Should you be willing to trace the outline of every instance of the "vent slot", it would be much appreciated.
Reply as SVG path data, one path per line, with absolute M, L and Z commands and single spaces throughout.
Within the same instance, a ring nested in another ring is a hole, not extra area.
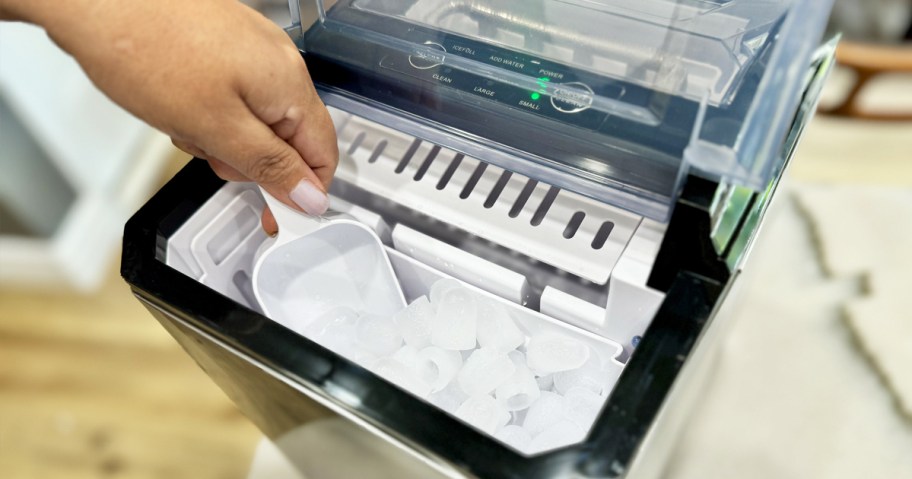
M 494 205 L 512 176 L 512 172 L 508 171 L 503 171 L 500 176 L 497 182 L 494 186 L 487 198 L 483 206 L 490 209 Z
M 424 161 L 419 168 L 413 177 L 414 181 L 421 181 L 425 175 L 439 153 L 442 147 L 435 145 L 430 151 L 427 155 Z
M 414 139 L 408 149 L 403 156 L 398 164 L 395 169 L 395 173 L 400 174 L 403 172 L 420 146 L 422 142 L 420 139 Z
M 578 211 L 574 213 L 563 232 L 563 237 L 567 239 L 571 239 L 575 236 L 585 217 L 586 213 L 582 211 Z
M 600 249 L 604 246 L 610 235 L 610 234 L 614 227 L 614 223 L 610 221 L 604 221 L 596 233 L 591 244 L 592 248 L 596 250 Z
M 359 132 L 352 142 L 347 151 L 347 154 L 350 155 L 354 153 L 359 148 L 365 137 L 367 133 L 363 132 Z
M 379 141 L 372 152 L 368 160 L 368 163 L 375 163 L 380 156 L 383 152 L 388 144 L 387 140 L 384 139 Z
M 529 199 L 538 183 L 538 181 L 530 179 L 520 193 L 515 202 L 508 215 L 512 218 L 516 218 L 520 213 Z
M 487 168 L 487 164 L 481 161 L 476 167 L 472 175 L 461 192 L 459 196 L 462 199 L 467 199 L 471 194 Z
M 550 209 L 560 191 L 558 187 L 551 186 L 533 216 L 530 222 L 531 226 L 538 226 L 540 225 Z
M 452 161 L 444 173 L 439 180 L 436 185 L 436 190 L 443 190 L 447 185 L 451 179 L 458 168 L 463 159 L 464 155 L 460 154 L 457 154 Z

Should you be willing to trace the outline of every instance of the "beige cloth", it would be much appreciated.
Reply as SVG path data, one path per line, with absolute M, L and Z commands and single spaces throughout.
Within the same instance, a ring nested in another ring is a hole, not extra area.
M 912 424 L 912 314 L 912 302 L 909 298 L 885 297 L 878 296 L 855 300 L 848 303 L 846 307 L 848 325 L 869 358 L 872 365 L 882 377 L 883 382 L 893 394 L 896 405 L 906 416 L 908 421 Z
M 893 381 L 906 383 L 912 368 L 901 338 L 909 338 L 907 309 L 896 312 L 883 302 L 871 307 L 861 302 L 870 286 L 910 295 L 908 278 L 884 277 L 872 280 L 866 272 L 872 264 L 902 264 L 910 255 L 912 236 L 907 228 L 898 233 L 894 227 L 906 206 L 892 204 L 905 198 L 904 191 L 874 192 L 846 187 L 821 190 L 800 186 L 801 210 L 787 190 L 782 193 L 747 266 L 743 293 L 731 334 L 724 338 L 716 370 L 681 439 L 665 476 L 670 479 L 749 478 L 912 478 L 912 423 L 896 405 L 906 393 L 891 386 Z M 846 303 L 853 302 L 849 310 L 865 318 L 845 320 Z M 822 256 L 828 268 L 820 266 Z M 823 254 L 816 248 L 817 237 Z
M 912 270 L 912 189 L 856 186 L 807 186 L 802 187 L 797 195 L 799 205 L 809 220 L 821 257 L 822 264 L 831 277 L 862 275 L 896 269 Z M 904 283 L 912 286 L 912 281 L 907 279 Z
M 797 197 L 811 224 L 821 251 L 821 260 L 833 277 L 861 277 L 864 290 L 860 297 L 847 301 L 844 306 L 846 323 L 870 361 L 871 366 L 881 375 L 884 383 L 892 393 L 899 409 L 912 421 L 912 276 L 912 188 L 826 187 L 804 187 Z

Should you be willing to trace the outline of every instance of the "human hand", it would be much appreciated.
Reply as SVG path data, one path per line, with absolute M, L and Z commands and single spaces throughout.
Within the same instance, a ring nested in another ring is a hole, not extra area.
M 339 158 L 335 134 L 329 114 L 316 93 L 300 53 L 285 33 L 262 15 L 235 0 L 159 0 L 155 2 L 120 0 L 71 0 L 64 2 L 33 0 L 19 3 L 18 17 L 44 26 L 53 40 L 76 58 L 93 82 L 113 100 L 144 121 L 168 134 L 178 148 L 208 161 L 218 176 L 231 181 L 255 181 L 278 199 L 311 215 L 323 214 L 328 206 L 327 192 Z M 263 218 L 264 229 L 271 234 L 278 229 L 268 211 Z

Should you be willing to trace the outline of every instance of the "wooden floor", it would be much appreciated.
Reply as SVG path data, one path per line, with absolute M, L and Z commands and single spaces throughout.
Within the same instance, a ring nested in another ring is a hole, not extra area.
M 259 434 L 131 295 L 116 271 L 119 261 L 113 261 L 103 288 L 90 295 L 0 290 L 0 479 L 115 478 L 244 478 Z M 791 176 L 802 181 L 849 182 L 910 185 L 912 163 L 909 159 L 908 125 L 874 125 L 819 117 L 809 126 Z
M 0 290 L 0 479 L 100 478 L 245 478 L 259 433 L 172 339 L 131 294 L 118 272 L 119 260 L 114 258 L 102 289 L 92 294 L 46 293 Z

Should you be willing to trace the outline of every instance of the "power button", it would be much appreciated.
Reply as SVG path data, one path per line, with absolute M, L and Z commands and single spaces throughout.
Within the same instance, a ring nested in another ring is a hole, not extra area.
M 565 113 L 577 113 L 586 110 L 592 106 L 594 99 L 594 91 L 587 85 L 580 82 L 570 82 L 556 85 L 555 85 L 551 93 L 551 103 L 555 110 Z

